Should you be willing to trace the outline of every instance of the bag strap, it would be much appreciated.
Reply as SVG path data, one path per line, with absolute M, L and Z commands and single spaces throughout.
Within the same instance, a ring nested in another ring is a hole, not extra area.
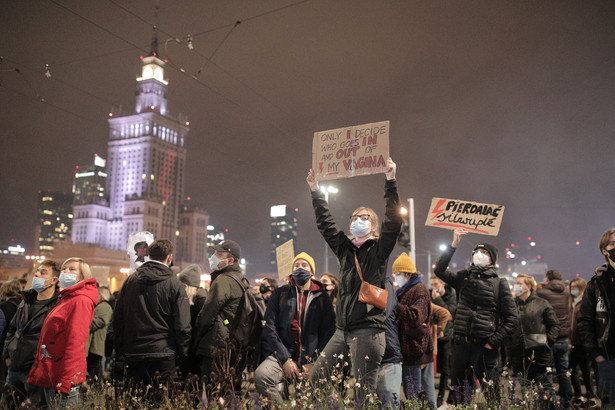
M 355 262 L 357 269 L 358 273 L 362 282 L 364 282 L 363 275 L 362 277 L 362 272 L 355 250 L 354 255 Z

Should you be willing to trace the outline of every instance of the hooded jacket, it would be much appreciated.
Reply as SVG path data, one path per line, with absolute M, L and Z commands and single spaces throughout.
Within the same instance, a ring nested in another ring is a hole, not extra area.
M 437 261 L 434 273 L 441 279 L 454 288 L 458 296 L 458 302 L 453 324 L 455 336 L 470 339 L 479 343 L 488 343 L 497 348 L 503 344 L 510 336 L 516 327 L 518 318 L 517 309 L 508 284 L 505 280 L 498 278 L 496 269 L 492 265 L 482 268 L 472 265 L 469 269 L 456 272 L 449 271 L 447 268 L 456 249 L 449 245 Z M 495 289 L 494 280 L 499 287 L 497 299 Z
M 21 292 L 23 300 L 18 307 L 14 317 L 8 328 L 6 339 L 3 352 L 3 359 L 10 358 L 11 362 L 9 369 L 15 372 L 29 372 L 35 360 L 36 350 L 45 318 L 55 305 L 58 299 L 58 295 L 54 294 L 51 298 L 41 302 L 43 304 L 33 317 L 29 316 L 30 306 L 36 302 L 38 294 L 34 288 Z
M 212 280 L 209 292 L 201 310 L 197 317 L 194 331 L 193 344 L 197 355 L 212 358 L 217 356 L 215 350 L 224 348 L 231 345 L 231 335 L 229 329 L 238 326 L 238 322 L 243 306 L 243 294 L 244 290 L 241 286 L 231 275 L 241 282 L 245 279 L 242 274 L 238 262 L 212 273 Z M 221 318 L 222 313 L 225 319 Z M 229 323 L 224 324 L 225 320 Z
M 536 295 L 548 301 L 556 312 L 559 322 L 561 326 L 558 338 L 569 338 L 571 329 L 570 300 L 570 293 L 568 288 L 564 282 L 560 280 L 553 279 L 536 291 Z
M 595 360 L 597 356 L 602 355 L 608 360 L 613 360 L 615 357 L 615 349 L 611 348 L 615 343 L 615 335 L 612 331 L 612 312 L 614 300 L 610 297 L 609 289 L 613 291 L 615 280 L 615 270 L 609 265 L 602 265 L 595 269 L 595 274 L 588 283 L 585 291 L 583 297 L 577 323 L 579 331 L 583 337 L 585 349 L 591 359 Z
M 92 278 L 80 282 L 59 292 L 59 301 L 45 318 L 36 352 L 36 358 L 28 377 L 27 383 L 43 387 L 53 387 L 57 392 L 68 393 L 72 387 L 85 381 L 87 368 L 85 347 L 95 307 L 98 302 L 98 291 L 96 285 L 96 280 Z
M 528 368 L 531 363 L 545 367 L 553 365 L 553 356 L 550 346 L 552 346 L 558 337 L 560 326 L 557 316 L 552 306 L 545 300 L 539 297 L 532 291 L 530 296 L 524 301 L 517 297 L 515 301 L 518 307 L 519 315 L 519 326 L 517 326 L 508 344 L 509 357 L 516 372 L 522 372 Z M 525 347 L 529 339 L 529 334 L 546 334 L 549 347 L 544 347 L 528 350 Z
M 338 259 L 340 265 L 339 284 L 339 291 L 336 309 L 337 328 L 346 331 L 371 328 L 383 331 L 385 327 L 385 311 L 373 307 L 368 310 L 368 305 L 358 300 L 361 281 L 354 260 L 355 251 L 362 270 L 363 278 L 366 282 L 384 289 L 385 285 L 388 260 L 390 254 L 394 248 L 401 229 L 402 219 L 399 210 L 400 204 L 396 180 L 385 180 L 385 214 L 378 239 L 369 239 L 358 248 L 353 243 L 337 225 L 333 219 L 322 191 L 312 191 L 312 201 L 318 229 Z
M 263 329 L 261 340 L 263 358 L 274 354 L 282 365 L 290 358 L 297 356 L 297 347 L 291 326 L 297 311 L 297 289 L 291 275 L 290 283 L 275 289 L 271 295 L 265 314 L 266 325 Z M 331 301 L 321 282 L 312 278 L 312 283 L 307 296 L 304 319 L 300 327 L 301 340 L 298 365 L 300 366 L 307 363 L 309 357 L 311 362 L 315 362 L 317 353 L 322 351 L 335 331 L 335 315 Z
M 137 270 L 126 279 L 119 293 L 113 315 L 113 326 L 115 347 L 117 355 L 123 356 L 127 359 L 183 358 L 187 353 L 191 334 L 189 301 L 184 286 L 177 278 L 171 269 L 162 263 L 150 260 L 141 265 Z

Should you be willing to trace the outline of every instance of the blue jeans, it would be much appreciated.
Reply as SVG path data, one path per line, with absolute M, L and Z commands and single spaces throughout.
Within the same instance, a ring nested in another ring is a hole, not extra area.
M 318 358 L 310 374 L 310 382 L 314 385 L 325 383 L 330 380 L 331 373 L 338 362 L 340 353 L 345 358 L 341 361 L 348 360 L 349 353 L 351 358 L 350 363 L 353 376 L 357 383 L 355 387 L 355 397 L 362 398 L 368 393 L 372 393 L 376 391 L 377 376 L 381 361 L 384 354 L 386 344 L 384 331 L 377 332 L 373 329 L 359 329 L 345 332 L 341 329 L 337 329 Z
M 385 407 L 395 409 L 399 408 L 400 404 L 400 394 L 402 382 L 402 363 L 387 363 L 381 365 L 378 373 L 377 386 L 377 392 Z
M 603 409 L 614 408 L 615 406 L 615 360 L 608 360 L 601 362 L 597 362 L 598 378 L 598 395 L 602 402 Z
M 421 370 L 421 385 L 423 389 L 427 394 L 427 398 L 430 404 L 430 407 L 435 408 L 437 403 L 436 400 L 435 384 L 434 379 L 434 371 L 433 362 L 426 364 L 426 367 Z
M 78 409 L 80 405 L 80 399 L 79 394 L 80 384 L 72 387 L 68 394 L 63 394 L 56 392 L 55 388 L 51 387 L 45 387 L 44 390 L 45 396 L 47 403 L 50 408 L 65 409 Z
M 13 397 L 5 393 L 2 394 L 2 405 L 12 408 L 12 404 L 15 402 L 17 406 L 26 399 L 29 399 L 32 406 L 42 408 L 46 407 L 45 397 L 43 388 L 38 386 L 33 385 L 26 382 L 28 376 L 28 372 L 20 372 L 12 371 L 9 367 L 7 374 L 6 381 L 6 385 L 11 387 L 13 391 Z
M 569 367 L 569 338 L 558 339 L 554 344 L 552 348 L 556 375 L 559 386 L 558 393 L 560 397 L 561 403 L 565 408 L 569 407 L 572 396 L 572 386 L 570 376 L 568 375 Z

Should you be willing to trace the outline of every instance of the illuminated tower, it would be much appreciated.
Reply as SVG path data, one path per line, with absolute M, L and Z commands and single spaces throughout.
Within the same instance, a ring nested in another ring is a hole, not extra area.
M 40 254 L 48 256 L 53 254 L 55 241 L 63 241 L 71 237 L 73 198 L 72 194 L 57 192 L 39 192 L 38 212 L 39 216 L 39 235 L 37 239 L 39 251 Z
M 292 239 L 296 242 L 297 234 L 297 217 L 298 209 L 290 209 L 285 205 L 277 205 L 271 207 L 270 211 L 271 225 L 271 240 L 270 263 L 274 272 L 277 262 L 276 253 L 276 249 L 288 241 Z
M 186 136 L 189 130 L 187 120 L 180 115 L 176 117 L 171 116 L 167 109 L 167 88 L 168 82 L 165 78 L 164 68 L 165 62 L 158 57 L 156 28 L 154 28 L 151 50 L 148 56 L 142 58 L 142 70 L 136 81 L 136 93 L 135 110 L 128 113 L 117 110 L 109 114 L 110 133 L 106 165 L 107 183 L 104 199 L 108 197 L 108 201 L 79 200 L 75 203 L 74 212 L 75 216 L 72 235 L 73 242 L 97 244 L 102 248 L 125 251 L 129 235 L 133 232 L 146 230 L 152 232 L 156 238 L 167 238 L 173 241 L 178 234 L 180 206 L 183 194 L 186 151 L 184 147 Z

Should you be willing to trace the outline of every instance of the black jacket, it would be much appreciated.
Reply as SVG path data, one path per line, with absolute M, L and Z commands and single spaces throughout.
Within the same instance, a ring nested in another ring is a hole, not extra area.
M 602 265 L 595 269 L 595 274 L 588 283 L 582 299 L 580 311 L 578 317 L 577 326 L 584 340 L 584 345 L 589 357 L 593 359 L 600 355 L 604 356 L 608 360 L 613 360 L 615 357 L 615 349 L 613 348 L 615 336 L 615 332 L 612 321 L 612 312 L 614 300 L 609 297 L 609 290 L 614 291 L 615 271 L 610 265 Z
M 388 295 L 386 309 L 386 326 L 385 333 L 386 345 L 384 355 L 380 364 L 393 363 L 402 363 L 403 357 L 398 333 L 397 316 L 397 298 L 395 294 L 395 290 L 391 278 L 389 277 L 386 282 L 386 290 L 388 291 Z
M 570 299 L 570 294 L 568 286 L 563 281 L 554 279 L 550 281 L 541 288 L 536 291 L 537 296 L 547 300 L 553 308 L 556 313 L 561 326 L 558 338 L 566 339 L 570 337 L 571 324 Z
M 55 305 L 58 298 L 57 294 L 46 301 L 40 309 L 33 317 L 29 317 L 29 309 L 31 304 L 35 302 L 38 294 L 33 288 L 22 292 L 23 299 L 19 305 L 13 319 L 8 327 L 3 352 L 3 359 L 10 358 L 11 362 L 10 370 L 18 372 L 28 372 L 34 363 L 41 330 L 46 317 L 49 312 Z
M 553 366 L 553 358 L 551 347 L 558 337 L 560 326 L 557 316 L 552 306 L 545 300 L 539 297 L 533 291 L 527 300 L 523 301 L 519 298 L 515 299 L 519 313 L 519 324 L 515 330 L 508 344 L 509 358 L 515 371 L 520 372 L 528 368 L 531 362 L 541 366 Z M 530 349 L 525 348 L 531 334 L 539 334 L 547 336 L 548 345 L 542 348 Z
M 265 314 L 266 325 L 263 329 L 261 338 L 263 359 L 274 354 L 282 364 L 296 355 L 297 349 L 291 327 L 291 323 L 297 311 L 297 288 L 288 284 L 274 290 L 269 299 Z M 306 357 L 311 358 L 310 362 L 315 362 L 317 353 L 322 351 L 335 331 L 335 315 L 331 301 L 320 283 L 314 280 L 312 284 L 317 284 L 319 290 L 310 292 L 307 302 L 304 321 L 301 331 L 301 352 L 299 356 L 299 366 L 308 363 Z
M 184 286 L 177 278 L 170 268 L 156 261 L 148 261 L 143 264 L 132 274 L 128 277 L 121 288 L 113 315 L 113 321 L 115 348 L 118 355 L 133 359 L 146 358 L 161 358 L 174 356 L 181 358 L 186 355 L 189 344 L 191 332 L 190 319 L 190 308 L 188 298 Z
M 508 284 L 505 280 L 498 278 L 496 269 L 492 266 L 481 268 L 473 265 L 467 270 L 463 270 L 456 273 L 446 270 L 456 249 L 449 245 L 438 260 L 434 272 L 438 277 L 454 288 L 458 296 L 458 302 L 453 324 L 455 336 L 465 337 L 483 343 L 487 342 L 496 347 L 501 346 L 510 336 L 517 326 L 517 310 Z M 499 287 L 497 301 L 494 283 L 496 280 Z
M 369 328 L 385 330 L 385 312 L 375 307 L 368 311 L 367 305 L 358 301 L 359 292 L 361 283 L 355 264 L 354 254 L 356 253 L 365 281 L 384 289 L 389 255 L 395 247 L 402 223 L 399 197 L 395 180 L 386 180 L 385 185 L 385 199 L 386 203 L 385 216 L 381 227 L 379 239 L 369 239 L 358 249 L 337 225 L 331 215 L 322 191 L 312 191 L 312 198 L 318 229 L 338 259 L 340 265 L 339 282 L 339 291 L 336 308 L 337 328 L 346 331 Z
M 455 290 L 449 285 L 445 283 L 444 290 L 444 294 L 436 298 L 432 298 L 432 302 L 436 305 L 443 307 L 448 310 L 452 317 L 454 318 L 456 313 L 457 305 L 457 298 Z M 444 331 L 444 336 L 437 338 L 438 342 L 447 342 L 452 340 L 453 336 L 453 320 L 449 320 L 446 325 Z

